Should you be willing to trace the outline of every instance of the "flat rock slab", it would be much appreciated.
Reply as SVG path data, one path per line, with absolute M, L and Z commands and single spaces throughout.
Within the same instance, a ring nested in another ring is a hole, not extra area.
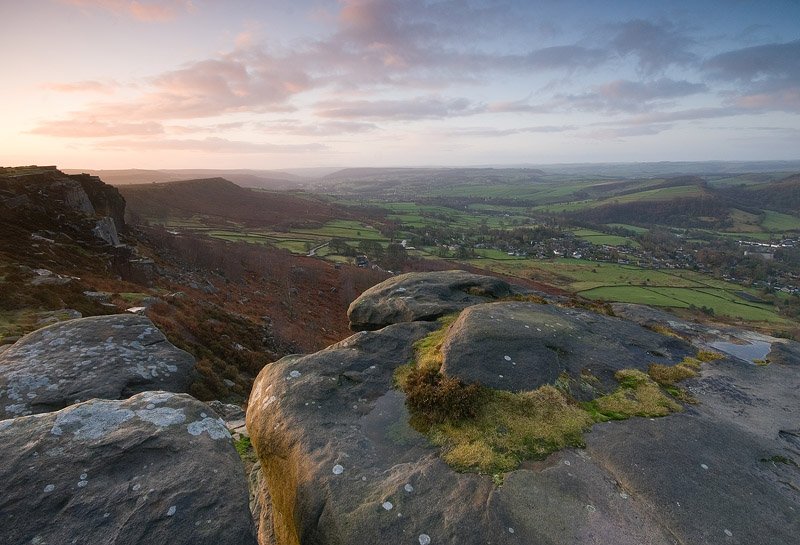
M 92 400 L 51 413 L 0 420 L 0 480 L 3 484 L 0 499 L 0 544 L 57 544 L 82 543 L 125 545 L 182 543 L 246 545 L 255 542 L 249 510 L 247 484 L 243 469 L 225 426 L 207 406 L 188 395 L 163 392 L 144 392 L 124 401 Z
M 702 378 L 691 381 L 690 391 L 701 401 L 681 414 L 661 419 L 635 419 L 598 425 L 587 436 L 586 454 L 613 474 L 632 498 L 646 500 L 680 543 L 784 545 L 797 542 L 800 530 L 800 397 L 797 366 L 777 364 L 761 367 L 730 359 L 704 365 Z
M 617 370 L 632 368 L 646 371 L 650 363 L 674 364 L 694 352 L 689 344 L 679 339 L 656 333 L 629 321 L 578 309 L 523 302 L 500 302 L 476 305 L 466 309 L 452 325 L 442 347 L 444 373 L 469 383 L 476 382 L 491 388 L 512 391 L 533 390 L 545 384 L 554 384 L 564 372 L 571 378 L 570 388 L 575 397 L 586 399 L 615 388 L 614 374 Z
M 391 324 L 421 320 L 433 320 L 450 313 L 462 310 L 468 306 L 493 300 L 511 295 L 515 291 L 508 283 L 493 277 L 473 274 L 458 270 L 424 273 L 407 273 L 389 279 L 367 290 L 350 305 L 348 312 L 351 330 L 375 330 Z
M 30 333 L 0 354 L 0 419 L 57 410 L 72 404 L 94 398 L 111 399 L 122 399 L 147 390 L 187 391 L 195 359 L 189 354 L 173 346 L 147 317 L 128 314 L 92 317 L 61 322 Z
M 454 473 L 441 459 L 425 438 L 410 427 L 403 394 L 392 388 L 392 371 L 411 357 L 413 342 L 436 328 L 437 324 L 415 322 L 394 325 L 376 332 L 363 332 L 316 354 L 284 358 L 262 369 L 251 394 L 247 415 L 248 427 L 273 503 L 271 519 L 260 521 L 263 529 L 273 524 L 274 536 L 262 536 L 262 543 L 296 544 L 301 543 L 336 544 L 425 544 L 506 543 L 518 545 L 547 544 L 569 544 L 668 545 L 668 534 L 647 511 L 645 504 L 626 501 L 612 476 L 576 451 L 565 451 L 552 456 L 545 466 L 519 470 L 507 476 L 504 486 L 497 488 L 488 475 Z

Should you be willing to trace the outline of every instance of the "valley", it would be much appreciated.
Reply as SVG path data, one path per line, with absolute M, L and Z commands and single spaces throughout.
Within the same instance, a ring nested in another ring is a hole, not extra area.
M 169 195 L 168 184 L 125 185 L 121 189 L 139 220 L 166 228 L 171 233 L 197 233 L 214 239 L 265 245 L 339 264 L 349 263 L 386 271 L 439 269 L 445 263 L 540 282 L 592 300 L 646 304 L 668 308 L 684 317 L 746 323 L 782 337 L 796 335 L 800 287 L 797 265 L 800 254 L 799 178 L 787 172 L 675 174 L 656 177 L 598 175 L 549 172 L 538 169 L 348 169 L 318 178 L 297 181 L 306 188 L 283 194 L 257 188 L 246 204 L 225 201 L 224 195 L 245 190 L 210 181 L 181 182 L 194 197 Z M 203 193 L 205 201 L 226 202 L 227 218 L 191 200 Z M 247 212 L 261 198 L 277 204 L 258 218 Z M 291 204 L 277 202 L 277 197 L 297 199 Z M 779 204 L 770 196 L 776 191 L 783 193 Z M 706 166 L 700 163 L 692 167 L 704 172 Z

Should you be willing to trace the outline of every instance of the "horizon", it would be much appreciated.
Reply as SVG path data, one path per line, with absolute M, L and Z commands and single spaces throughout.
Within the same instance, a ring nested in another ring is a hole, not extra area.
M 243 0 L 221 3 L 208 0 L 46 0 L 40 3 L 2 3 L 0 46 L 12 52 L 3 67 L 12 76 L 0 92 L 2 115 L 0 165 L 55 164 L 94 170 L 273 170 L 367 168 L 533 168 L 544 165 L 791 161 L 800 160 L 800 31 L 800 4 L 790 0 L 772 1 L 766 6 L 746 1 L 678 1 L 663 5 L 626 1 L 603 5 L 584 1 L 531 3 L 461 0 L 312 0 L 264 5 Z

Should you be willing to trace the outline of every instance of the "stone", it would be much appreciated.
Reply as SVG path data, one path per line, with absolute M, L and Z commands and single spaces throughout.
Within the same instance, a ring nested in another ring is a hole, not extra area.
M 262 499 L 271 497 L 271 514 L 261 509 L 260 528 L 271 528 L 262 544 L 337 543 L 435 544 L 492 543 L 565 545 L 614 543 L 619 545 L 740 542 L 779 545 L 794 542 L 800 533 L 800 493 L 796 483 L 800 454 L 798 358 L 791 343 L 783 343 L 782 362 L 760 367 L 731 357 L 702 364 L 700 376 L 679 383 L 698 402 L 664 418 L 637 418 L 594 425 L 584 436 L 586 448 L 559 450 L 543 460 L 529 460 L 502 476 L 455 472 L 441 460 L 438 449 L 410 425 L 403 392 L 394 387 L 393 372 L 413 358 L 413 343 L 440 326 L 428 321 L 409 321 L 358 334 L 315 354 L 288 356 L 263 368 L 257 379 L 248 402 L 247 424 L 263 476 L 258 485 Z M 445 339 L 445 372 L 474 376 L 494 387 L 502 374 L 514 390 L 518 381 L 528 380 L 531 387 L 566 372 L 571 376 L 590 369 L 601 385 L 620 367 L 644 368 L 652 361 L 674 362 L 696 350 L 683 340 L 655 333 L 633 322 L 581 310 L 518 302 L 480 303 L 465 310 Z M 691 337 L 701 348 L 718 337 L 711 329 L 706 336 Z M 479 359 L 489 371 L 482 375 Z
M 121 399 L 148 390 L 187 391 L 194 365 L 194 357 L 172 345 L 147 317 L 128 314 L 84 318 L 60 322 L 38 330 L 23 337 L 0 355 L 0 419 L 58 410 L 71 404 L 94 398 Z
M 165 392 L 144 392 L 126 400 L 90 400 L 55 412 L 0 421 L 0 480 L 3 492 L 0 502 L 1 543 L 63 543 L 168 544 L 177 543 L 246 545 L 255 543 L 252 520 L 249 513 L 247 483 L 241 463 L 222 422 L 213 417 L 203 433 L 191 434 L 192 423 L 205 422 L 211 412 L 207 406 L 188 395 Z
M 434 320 L 444 315 L 461 310 L 473 304 L 485 302 L 508 296 L 515 292 L 508 283 L 497 278 L 469 273 L 457 270 L 426 273 L 407 273 L 389 279 L 365 291 L 349 306 L 348 313 L 351 330 L 375 330 L 390 324 L 420 320 Z
M 362 332 L 318 353 L 305 356 L 288 356 L 262 369 L 252 391 L 247 412 L 248 429 L 263 472 L 264 495 L 272 491 L 272 520 L 261 518 L 261 526 L 273 524 L 275 543 L 407 543 L 418 535 L 421 543 L 450 544 L 475 543 L 475 536 L 488 543 L 598 543 L 666 545 L 673 542 L 644 505 L 633 505 L 619 496 L 614 478 L 597 465 L 571 451 L 555 454 L 543 469 L 521 469 L 506 476 L 505 484 L 497 489 L 490 476 L 455 472 L 442 461 L 427 439 L 410 427 L 402 393 L 392 388 L 393 370 L 410 359 L 413 342 L 438 327 L 436 323 L 416 322 L 393 325 L 376 332 Z M 301 378 L 286 381 L 289 368 L 302 370 Z M 345 374 L 354 373 L 360 380 L 345 379 Z M 567 456 L 572 462 L 569 467 L 559 461 Z M 588 512 L 586 504 L 594 505 L 597 512 Z
M 694 354 L 695 350 L 685 341 L 656 333 L 629 321 L 580 309 L 525 302 L 499 302 L 476 305 L 466 309 L 452 325 L 442 346 L 443 372 L 466 383 L 475 382 L 496 389 L 515 391 L 533 390 L 545 384 L 554 384 L 566 373 L 571 394 L 578 399 L 587 400 L 618 387 L 613 375 L 619 370 L 635 368 L 645 371 L 650 363 L 675 364 L 685 356 Z

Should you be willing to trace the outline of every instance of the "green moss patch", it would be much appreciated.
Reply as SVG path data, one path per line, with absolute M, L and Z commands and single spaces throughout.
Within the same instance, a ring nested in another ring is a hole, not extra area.
M 441 349 L 450 327 L 458 316 L 452 315 L 439 320 L 442 327 L 415 343 L 415 360 L 398 368 L 394 375 L 396 385 L 405 393 L 412 427 L 428 436 L 432 443 L 440 447 L 442 459 L 455 470 L 491 474 L 496 482 L 502 482 L 502 474 L 516 469 L 523 460 L 540 459 L 557 450 L 583 445 L 583 433 L 595 423 L 637 417 L 659 417 L 683 410 L 679 401 L 690 403 L 697 402 L 690 394 L 677 387 L 676 383 L 697 375 L 702 362 L 721 358 L 718 353 L 703 351 L 673 366 L 651 364 L 647 373 L 633 369 L 620 370 L 614 376 L 620 386 L 613 392 L 579 404 L 570 395 L 570 383 L 575 380 L 563 372 L 554 385 L 545 385 L 533 391 L 513 392 L 491 389 L 475 384 L 466 384 L 456 378 L 441 374 L 443 358 Z M 577 380 L 596 393 L 594 386 L 599 380 L 589 374 Z

